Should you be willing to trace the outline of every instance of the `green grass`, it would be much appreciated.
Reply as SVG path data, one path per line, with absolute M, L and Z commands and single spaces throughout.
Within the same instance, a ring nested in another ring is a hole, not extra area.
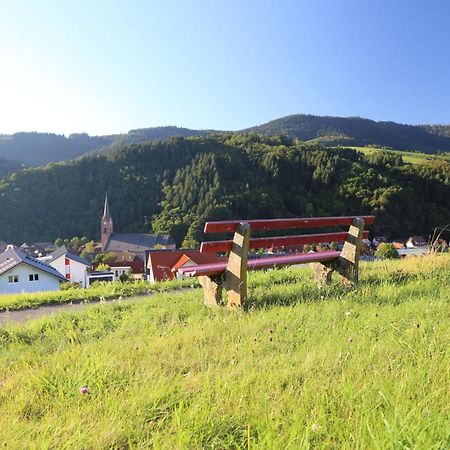
M 198 283 L 196 279 L 186 279 L 184 280 L 175 280 L 152 284 L 144 281 L 130 282 L 116 282 L 112 283 L 104 282 L 97 283 L 87 289 L 73 289 L 54 291 L 46 291 L 34 293 L 6 294 L 0 294 L 0 311 L 17 310 L 28 308 L 34 308 L 42 305 L 57 304 L 76 302 L 88 302 L 122 298 L 140 295 L 145 295 L 154 292 L 163 292 L 169 290 L 181 289 L 194 286 L 198 287 Z
M 161 293 L 127 302 L 89 306 L 83 312 L 62 314 L 20 326 L 0 327 L 0 444 L 6 448 L 29 449 L 55 448 L 60 449 L 154 448 L 158 449 L 223 448 L 295 449 L 304 448 L 389 449 L 445 449 L 450 447 L 450 293 L 450 259 L 448 255 L 361 265 L 362 282 L 357 290 L 348 292 L 336 284 L 320 292 L 313 286 L 310 270 L 283 270 L 250 274 L 251 309 L 246 313 L 204 308 L 200 289 Z M 79 387 L 89 385 L 90 395 L 80 395 Z
M 366 155 L 370 155 L 375 153 L 383 151 L 389 153 L 402 156 L 404 162 L 412 164 L 425 164 L 431 161 L 440 160 L 445 160 L 450 163 L 450 154 L 442 155 L 438 155 L 428 154 L 420 152 L 399 150 L 365 147 L 351 146 L 346 148 L 351 148 L 360 151 Z

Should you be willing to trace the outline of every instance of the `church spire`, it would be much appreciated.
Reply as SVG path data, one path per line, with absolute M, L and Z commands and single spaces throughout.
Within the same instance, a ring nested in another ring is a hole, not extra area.
M 104 207 L 104 211 L 103 215 L 102 220 L 105 219 L 110 219 L 111 217 L 109 209 L 108 198 L 106 193 Z
M 101 242 L 103 251 L 105 251 L 109 238 L 113 232 L 113 221 L 110 213 L 107 195 L 106 195 L 105 199 L 103 216 L 101 220 Z

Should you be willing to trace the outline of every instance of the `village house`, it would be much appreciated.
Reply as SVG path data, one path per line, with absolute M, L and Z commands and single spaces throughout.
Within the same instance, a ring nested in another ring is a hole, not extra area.
M 44 291 L 59 290 L 61 282 L 67 281 L 56 269 L 45 263 L 30 257 L 10 245 L 0 256 L 0 293 L 15 293 Z
M 403 240 L 399 239 L 394 239 L 392 243 L 394 247 L 398 250 L 403 249 L 405 246 L 405 244 Z
M 171 236 L 166 234 L 127 233 L 115 233 L 113 229 L 113 220 L 110 211 L 107 196 L 105 200 L 103 216 L 101 220 L 101 243 L 103 252 L 121 253 L 126 252 L 134 254 L 140 260 L 145 262 L 145 252 L 155 248 L 172 249 L 176 248 L 175 242 Z
M 147 280 L 154 284 L 157 281 L 166 281 L 178 278 L 177 272 L 179 268 L 197 264 L 221 262 L 223 258 L 219 258 L 215 253 L 202 253 L 198 250 L 163 250 L 147 251 Z
M 87 287 L 87 272 L 90 267 L 90 262 L 76 254 L 68 250 L 64 244 L 46 257 L 47 263 L 63 275 L 67 281 L 77 283 L 83 288 Z
M 418 235 L 416 236 L 410 236 L 405 245 L 408 248 L 418 248 L 427 247 L 427 242 L 423 237 L 423 236 Z

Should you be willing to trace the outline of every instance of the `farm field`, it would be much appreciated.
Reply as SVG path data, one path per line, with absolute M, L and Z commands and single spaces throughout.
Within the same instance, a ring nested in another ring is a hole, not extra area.
M 26 325 L 0 328 L 0 446 L 10 449 L 58 448 L 63 449 L 155 448 L 160 449 L 214 448 L 256 449 L 305 448 L 443 449 L 450 447 L 450 255 L 441 255 L 390 262 L 362 263 L 360 287 L 348 292 L 336 282 L 320 292 L 315 286 L 309 269 L 288 269 L 251 273 L 249 279 L 250 309 L 247 313 L 204 308 L 200 289 L 165 292 L 127 302 L 91 306 L 79 313 L 63 314 L 31 322 Z M 80 387 L 88 386 L 89 393 L 81 394 Z
M 354 146 L 350 146 L 350 148 L 360 151 L 366 155 L 370 155 L 382 151 L 396 155 L 400 155 L 405 163 L 416 164 L 424 164 L 431 161 L 440 160 L 444 160 L 450 163 L 450 154 L 440 155 L 436 155 L 419 152 L 398 150 L 380 148 L 362 147 Z

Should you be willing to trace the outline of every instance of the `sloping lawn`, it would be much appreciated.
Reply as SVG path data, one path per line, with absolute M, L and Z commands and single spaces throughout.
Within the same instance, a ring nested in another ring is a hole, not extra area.
M 250 281 L 251 310 L 246 313 L 207 309 L 202 304 L 201 289 L 163 293 L 129 302 L 88 307 L 84 311 L 35 321 L 25 326 L 0 328 L 0 444 L 6 448 L 29 449 L 55 448 L 60 449 L 153 448 L 176 449 L 203 448 L 246 448 L 445 449 L 450 447 L 450 260 L 448 256 L 363 264 L 361 285 L 356 291 L 347 292 L 337 283 L 323 291 L 315 289 L 309 269 L 288 269 L 252 274 Z M 79 388 L 89 386 L 89 393 L 82 395 Z

